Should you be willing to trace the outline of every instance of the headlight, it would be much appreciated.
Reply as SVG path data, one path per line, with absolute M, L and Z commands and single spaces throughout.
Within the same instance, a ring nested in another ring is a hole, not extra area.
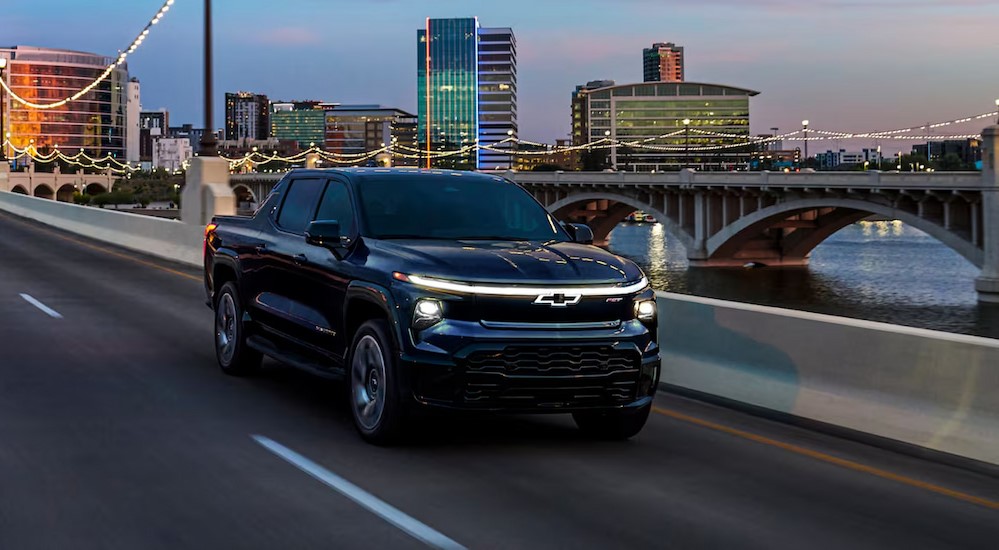
M 413 327 L 418 330 L 422 330 L 430 327 L 443 320 L 443 310 L 442 305 L 439 301 L 432 299 L 424 298 L 417 301 L 414 314 Z
M 643 300 L 635 303 L 635 315 L 638 320 L 647 322 L 655 319 L 657 311 L 656 301 L 652 300 Z

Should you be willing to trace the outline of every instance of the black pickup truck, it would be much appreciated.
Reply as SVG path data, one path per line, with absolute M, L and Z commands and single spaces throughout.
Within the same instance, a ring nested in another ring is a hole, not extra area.
M 506 179 L 490 174 L 435 170 L 359 168 L 291 171 L 279 182 L 252 217 L 218 216 L 206 227 L 204 262 L 208 303 L 215 313 L 215 348 L 223 372 L 240 376 L 257 370 L 264 355 L 317 374 L 347 380 L 355 425 L 364 439 L 380 445 L 396 441 L 421 407 L 525 413 L 571 413 L 580 429 L 600 438 L 624 439 L 639 433 L 649 416 L 660 370 L 655 296 L 641 270 L 631 262 L 592 245 L 592 233 L 586 225 L 560 223 L 526 191 Z

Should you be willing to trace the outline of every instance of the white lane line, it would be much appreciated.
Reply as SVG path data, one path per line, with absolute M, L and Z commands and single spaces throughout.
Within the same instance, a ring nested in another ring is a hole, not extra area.
M 260 445 L 341 494 L 429 546 L 435 548 L 458 550 L 465 550 L 464 546 L 379 499 L 357 486 L 298 453 L 264 436 L 252 435 L 253 439 Z
M 21 292 L 20 297 L 35 307 L 48 315 L 53 318 L 60 319 L 62 318 L 62 315 L 56 311 L 50 308 L 36 299 L 29 295 Z

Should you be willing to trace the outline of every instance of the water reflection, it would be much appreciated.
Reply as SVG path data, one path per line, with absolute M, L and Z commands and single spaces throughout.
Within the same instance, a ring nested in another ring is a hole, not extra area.
M 999 338 L 999 307 L 979 305 L 973 288 L 979 270 L 949 248 L 922 232 L 897 221 L 859 222 L 838 232 L 815 250 L 809 268 L 720 269 L 689 268 L 684 247 L 659 224 L 621 224 L 610 235 L 609 250 L 635 260 L 644 269 L 655 287 L 662 290 L 811 311 L 918 327 Z

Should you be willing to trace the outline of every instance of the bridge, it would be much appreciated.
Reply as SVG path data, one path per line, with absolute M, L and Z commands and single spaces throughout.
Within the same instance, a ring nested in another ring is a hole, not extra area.
M 994 172 L 987 167 L 982 173 L 974 172 L 697 172 L 690 169 L 672 173 L 598 172 L 504 172 L 504 176 L 526 188 L 560 220 L 586 223 L 594 230 L 595 243 L 605 245 L 612 229 L 637 209 L 652 215 L 683 244 L 692 267 L 777 266 L 806 266 L 813 249 L 840 229 L 872 215 L 899 220 L 938 239 L 983 272 L 977 284 L 981 301 L 999 302 L 999 191 Z M 239 203 L 250 204 L 265 196 L 281 176 L 277 174 L 244 174 L 231 176 L 230 183 Z
M 180 222 L 69 204 L 0 190 L 0 343 L 0 433 L 10 436 L 0 459 L 5 499 L 20 504 L 0 516 L 0 547 L 72 547 L 93 539 L 125 547 L 148 547 L 151 533 L 166 533 L 164 546 L 405 546 L 414 540 L 368 510 L 387 510 L 437 540 L 477 546 L 786 547 L 908 547 L 938 541 L 964 548 L 987 547 L 999 537 L 999 404 L 999 341 L 659 292 L 662 390 L 647 430 L 625 445 L 582 440 L 566 418 L 440 418 L 415 435 L 421 443 L 402 449 L 375 449 L 358 441 L 341 400 L 343 386 L 313 379 L 271 362 L 259 378 L 234 380 L 217 373 L 200 267 L 203 224 L 213 215 L 235 213 L 238 194 L 263 192 L 269 181 L 231 176 L 225 159 L 198 157 L 187 174 Z M 659 216 L 694 249 L 727 231 L 736 236 L 751 227 L 816 231 L 836 225 L 824 218 L 843 208 L 846 218 L 889 204 L 970 242 L 978 235 L 983 270 L 988 270 L 995 231 L 995 154 L 987 155 L 984 186 L 965 174 L 931 175 L 848 175 L 809 174 L 800 179 L 770 174 L 649 174 L 512 174 L 559 215 L 600 225 L 628 209 L 646 209 Z M 767 210 L 793 200 L 800 212 Z M 809 223 L 776 224 L 778 217 Z
M 100 174 L 87 174 L 82 170 L 72 173 L 62 173 L 59 166 L 55 166 L 53 172 L 36 172 L 32 163 L 26 171 L 16 172 L 10 172 L 9 164 L 5 162 L 0 162 L 0 191 L 4 191 L 64 202 L 72 202 L 73 194 L 77 192 L 84 194 L 96 194 L 112 191 L 116 177 L 110 171 Z

